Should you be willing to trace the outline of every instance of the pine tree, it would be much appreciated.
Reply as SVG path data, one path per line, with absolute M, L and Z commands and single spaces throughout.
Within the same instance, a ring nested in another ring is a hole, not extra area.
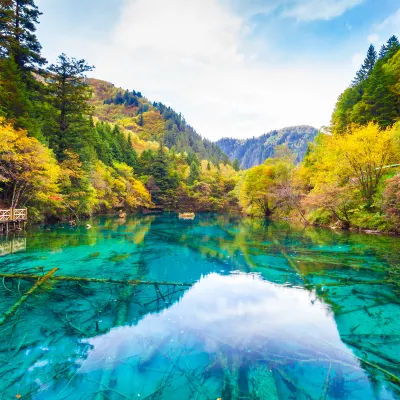
M 22 128 L 27 130 L 29 135 L 43 140 L 41 130 L 44 117 L 43 113 L 46 108 L 44 104 L 44 87 L 30 72 L 36 70 L 45 63 L 45 59 L 40 56 L 41 47 L 35 35 L 36 26 L 40 13 L 32 0 L 0 0 L 0 102 L 3 115 L 11 121 L 16 128 Z
M 143 127 L 144 123 L 143 117 L 143 113 L 140 113 L 139 116 L 138 121 L 138 125 L 142 127 Z
M 149 150 L 145 150 L 141 153 L 139 161 L 139 169 L 138 173 L 141 175 L 151 175 L 151 168 L 153 164 L 155 157 L 155 156 L 154 152 L 150 149 Z
M 387 58 L 391 58 L 399 49 L 400 51 L 400 43 L 398 39 L 394 34 L 381 48 L 379 53 L 379 57 L 380 59 Z
M 368 49 L 366 58 L 365 59 L 363 64 L 360 69 L 357 73 L 355 78 L 353 81 L 353 85 L 357 85 L 365 81 L 371 74 L 377 59 L 377 54 L 374 46 L 371 44 Z
M 85 73 L 92 70 L 94 67 L 88 65 L 85 60 L 77 60 L 74 58 L 68 58 L 65 54 L 61 54 L 58 58 L 58 63 L 51 65 L 48 69 L 49 85 L 48 85 L 55 111 L 52 116 L 52 125 L 49 134 L 49 142 L 55 153 L 58 159 L 63 159 L 65 150 L 70 149 L 82 155 L 84 150 L 89 145 L 88 133 L 90 126 L 90 122 L 87 117 L 91 115 L 91 108 L 87 102 L 91 95 L 89 88 L 85 85 Z
M 239 161 L 236 157 L 235 159 L 232 166 L 233 166 L 233 167 L 235 171 L 239 171 L 240 169 Z
M 129 133 L 127 137 L 126 143 L 125 160 L 126 164 L 127 164 L 133 168 L 135 173 L 137 173 L 138 172 L 139 162 L 137 153 L 135 149 L 133 148 L 132 143 L 131 134 Z
M 163 143 L 161 142 L 152 166 L 152 176 L 154 177 L 154 181 L 161 191 L 167 190 L 169 186 L 169 161 Z
M 190 170 L 188 179 L 188 183 L 192 186 L 194 182 L 199 180 L 200 178 L 200 172 L 198 163 L 194 160 L 193 160 L 190 166 Z
M 39 23 L 38 19 L 41 14 L 38 9 L 33 0 L 0 0 L 0 57 L 11 57 L 15 62 L 20 70 L 32 70 L 43 65 L 47 62 L 41 55 L 41 46 L 35 34 L 36 29 L 35 25 Z

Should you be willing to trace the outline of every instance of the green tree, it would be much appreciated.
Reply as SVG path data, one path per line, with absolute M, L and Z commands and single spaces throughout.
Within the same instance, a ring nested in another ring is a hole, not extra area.
M 138 122 L 137 122 L 140 127 L 143 127 L 144 124 L 143 113 L 140 113 L 138 118 Z
M 200 178 L 200 171 L 198 163 L 194 160 L 193 160 L 190 166 L 190 170 L 188 179 L 188 183 L 191 185 L 193 185 L 196 180 L 197 182 Z
M 40 67 L 47 61 L 40 55 L 41 47 L 35 35 L 36 26 L 40 13 L 32 0 L 0 0 L 0 111 L 7 119 L 12 121 L 15 127 L 26 129 L 29 135 L 42 140 L 41 130 L 42 112 L 45 107 L 43 103 L 43 85 L 31 74 L 32 69 L 38 72 Z
M 371 44 L 368 49 L 366 57 L 363 64 L 360 69 L 357 73 L 355 78 L 353 81 L 353 85 L 355 85 L 359 84 L 363 82 L 369 77 L 372 72 L 372 71 L 377 59 L 377 54 L 374 46 Z
M 235 171 L 239 171 L 240 169 L 239 161 L 236 157 L 232 165 L 232 167 L 233 167 Z
M 85 73 L 95 68 L 87 64 L 85 60 L 78 60 L 74 58 L 68 58 L 65 54 L 61 54 L 58 58 L 58 63 L 51 65 L 48 69 L 49 89 L 52 101 L 55 111 L 52 116 L 52 122 L 50 126 L 50 132 L 46 132 L 49 137 L 49 142 L 55 153 L 58 159 L 62 159 L 66 150 L 69 149 L 82 156 L 90 143 L 90 121 L 88 117 L 91 113 L 92 109 L 88 102 L 91 96 L 91 92 L 89 88 L 85 83 Z
M 38 19 L 41 14 L 38 9 L 33 0 L 0 0 L 0 56 L 12 58 L 15 62 L 20 70 L 32 70 L 45 64 L 46 60 L 41 55 L 41 46 L 35 34 Z
M 400 50 L 400 43 L 398 39 L 394 34 L 381 48 L 379 53 L 379 57 L 380 59 L 392 57 L 396 52 Z
M 151 174 L 154 178 L 154 182 L 161 191 L 166 191 L 169 187 L 169 160 L 164 147 L 163 143 L 160 143 L 159 148 L 154 159 L 153 164 L 151 168 Z

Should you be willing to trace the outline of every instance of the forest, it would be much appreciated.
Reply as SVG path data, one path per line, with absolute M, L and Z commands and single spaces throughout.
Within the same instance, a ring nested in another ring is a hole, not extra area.
M 261 164 L 242 171 L 238 159 L 231 161 L 218 145 L 202 138 L 186 121 L 182 115 L 160 102 L 150 102 L 140 91 L 119 89 L 110 83 L 86 77 L 95 68 L 86 61 L 61 54 L 55 63 L 49 65 L 41 54 L 41 46 L 35 33 L 41 14 L 33 0 L 0 0 L 0 203 L 4 207 L 28 207 L 31 220 L 38 221 L 88 217 L 95 213 L 105 213 L 123 210 L 130 212 L 156 209 L 170 211 L 241 212 L 255 217 L 292 219 L 315 225 L 400 232 L 400 43 L 393 35 L 378 52 L 371 44 L 362 66 L 349 86 L 338 99 L 330 126 L 323 129 L 308 146 L 303 159 L 292 151 L 297 145 L 278 144 Z

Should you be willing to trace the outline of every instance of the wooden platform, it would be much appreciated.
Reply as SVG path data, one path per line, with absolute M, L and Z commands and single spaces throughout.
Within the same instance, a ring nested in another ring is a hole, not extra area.
M 26 208 L 16 209 L 18 208 L 11 208 L 9 209 L 0 209 L 0 234 L 9 232 L 11 230 L 20 230 L 24 228 L 24 224 L 28 219 L 28 212 Z

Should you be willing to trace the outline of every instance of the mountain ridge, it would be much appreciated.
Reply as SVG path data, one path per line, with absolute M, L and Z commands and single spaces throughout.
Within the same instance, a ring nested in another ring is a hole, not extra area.
M 87 83 L 92 89 L 93 94 L 90 102 L 94 110 L 93 116 L 104 122 L 116 123 L 136 135 L 140 140 L 162 142 L 165 146 L 178 152 L 194 153 L 201 159 L 205 159 L 215 162 L 229 162 L 229 158 L 217 144 L 203 137 L 190 125 L 186 121 L 182 114 L 177 112 L 171 107 L 159 102 L 152 102 L 139 92 L 132 90 L 124 90 L 107 81 L 88 77 Z
M 247 169 L 263 163 L 268 158 L 274 156 L 274 148 L 279 145 L 287 144 L 291 151 L 295 154 L 297 163 L 302 160 L 308 148 L 308 143 L 313 141 L 318 132 L 317 128 L 307 125 L 298 125 L 270 131 L 258 137 L 254 137 L 247 139 L 223 138 L 215 142 L 229 158 L 232 162 L 237 158 L 242 169 Z

